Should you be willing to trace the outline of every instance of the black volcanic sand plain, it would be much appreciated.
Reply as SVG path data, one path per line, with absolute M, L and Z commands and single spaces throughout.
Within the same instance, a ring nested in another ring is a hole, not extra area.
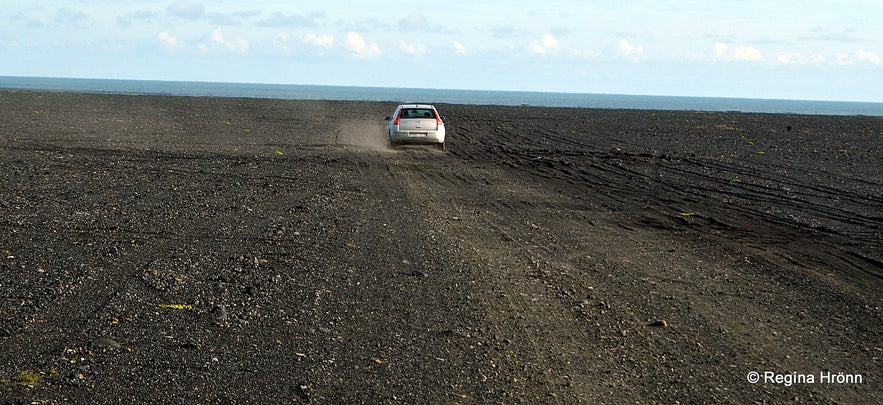
M 880 117 L 438 105 L 448 124 L 448 153 L 420 146 L 385 149 L 384 120 L 396 103 L 81 94 L 1 90 L 0 109 L 0 403 L 586 403 L 883 403 L 883 359 L 883 121 Z

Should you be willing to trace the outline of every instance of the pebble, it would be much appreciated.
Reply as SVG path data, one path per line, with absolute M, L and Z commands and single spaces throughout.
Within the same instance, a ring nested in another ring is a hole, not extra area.
M 666 321 L 664 320 L 656 320 L 648 325 L 648 326 L 655 327 L 663 327 L 663 328 L 668 326 Z
M 93 347 L 101 349 L 110 349 L 117 350 L 122 347 L 120 343 L 112 339 L 106 338 L 99 338 L 92 341 L 91 344 Z
M 224 323 L 227 319 L 227 312 L 224 306 L 214 306 L 210 313 L 214 318 L 215 323 Z

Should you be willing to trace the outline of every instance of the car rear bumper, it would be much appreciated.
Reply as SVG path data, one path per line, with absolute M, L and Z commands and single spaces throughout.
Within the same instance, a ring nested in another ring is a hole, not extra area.
M 394 143 L 425 143 L 429 144 L 434 143 L 444 143 L 445 139 L 444 131 L 422 131 L 417 130 L 413 131 L 394 131 L 389 134 L 390 141 Z

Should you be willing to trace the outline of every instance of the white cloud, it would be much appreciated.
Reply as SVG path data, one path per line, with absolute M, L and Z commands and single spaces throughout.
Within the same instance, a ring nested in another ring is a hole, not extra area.
M 77 11 L 73 11 L 67 8 L 62 8 L 56 12 L 55 22 L 61 24 L 77 24 L 83 22 L 89 18 L 85 13 Z
M 253 18 L 261 13 L 256 10 L 236 11 L 228 13 L 208 12 L 206 8 L 201 2 L 195 1 L 177 0 L 166 8 L 166 15 L 189 20 L 204 20 L 213 25 L 229 26 L 230 25 L 240 25 L 243 20 Z M 122 24 L 132 23 L 131 19 L 127 20 L 125 16 L 122 20 L 118 20 Z
M 780 63 L 785 64 L 802 64 L 806 60 L 806 56 L 801 53 L 797 52 L 781 52 L 776 54 L 776 58 Z
M 211 40 L 215 43 L 223 46 L 229 49 L 238 51 L 243 53 L 248 51 L 249 47 L 249 43 L 245 40 L 241 38 L 237 38 L 232 40 L 227 40 L 223 35 L 222 29 L 219 27 L 212 31 L 210 36 Z
M 531 53 L 538 55 L 545 55 L 549 52 L 556 51 L 559 47 L 557 39 L 553 36 L 549 34 L 545 34 L 540 40 L 536 40 L 531 43 L 529 47 Z
M 735 46 L 731 51 L 731 56 L 733 59 L 750 61 L 761 60 L 763 57 L 761 52 L 757 49 L 752 47 L 744 46 Z
M 360 34 L 353 32 L 348 32 L 345 37 L 344 44 L 343 43 L 344 48 L 354 53 L 354 56 L 360 59 L 369 59 L 377 57 L 380 55 L 380 47 L 375 43 L 370 43 L 364 40 L 364 39 Z
M 881 57 L 869 51 L 864 50 L 860 50 L 856 52 L 856 58 L 860 61 L 869 62 L 876 65 L 880 65 L 883 60 L 881 60 Z
M 117 22 L 120 26 L 125 27 L 130 27 L 136 24 L 145 24 L 157 18 L 159 14 L 149 11 L 137 11 L 132 13 L 121 15 L 117 17 Z
M 847 65 L 852 64 L 852 62 L 848 54 L 844 52 L 839 52 L 835 55 L 835 59 L 832 63 L 832 64 L 837 65 Z
M 293 14 L 294 15 L 289 15 L 279 12 L 275 12 L 271 14 L 271 16 L 254 24 L 256 25 L 266 27 L 316 27 L 317 25 L 313 18 L 311 17 Z
M 452 45 L 452 46 L 457 54 L 464 55 L 467 53 L 466 47 L 460 42 L 458 41 L 454 41 Z
M 776 59 L 779 63 L 786 64 L 818 64 L 823 63 L 827 60 L 824 56 L 817 54 L 807 56 L 799 52 L 781 52 L 776 54 Z
M 290 51 L 289 43 L 291 36 L 287 33 L 281 32 L 277 33 L 274 41 L 274 46 L 283 50 L 284 51 Z
M 205 14 L 205 8 L 201 3 L 190 1 L 177 1 L 168 7 L 166 11 L 170 14 L 179 17 L 189 19 L 197 19 L 203 17 Z
M 316 47 L 325 48 L 330 48 L 334 46 L 334 38 L 330 35 L 319 35 L 312 33 L 303 36 L 303 41 L 307 43 Z
M 839 52 L 830 58 L 820 54 L 805 55 L 799 52 L 780 52 L 776 54 L 776 61 L 782 64 L 794 64 L 813 65 L 828 64 L 838 66 L 852 65 L 858 62 L 867 62 L 876 65 L 883 64 L 883 58 L 871 52 L 864 50 L 860 50 L 852 54 L 844 52 Z
M 399 48 L 403 53 L 414 56 L 424 56 L 427 52 L 427 47 L 423 44 L 414 45 L 406 43 L 405 41 L 398 41 Z
M 398 23 L 400 28 L 410 31 L 426 29 L 430 25 L 428 21 L 425 16 L 419 13 L 413 13 L 401 19 Z
M 173 36 L 166 32 L 161 32 L 158 36 L 159 40 L 163 42 L 169 49 L 173 49 L 177 47 L 177 41 L 176 37 Z
M 757 49 L 752 47 L 741 45 L 736 45 L 732 46 L 718 42 L 714 44 L 714 57 L 717 59 L 744 61 L 758 61 L 763 59 L 762 53 Z
M 632 45 L 625 39 L 620 39 L 618 46 L 619 52 L 623 55 L 629 58 L 636 60 L 642 58 L 644 54 L 644 49 L 643 45 Z
M 420 32 L 428 32 L 440 34 L 450 34 L 455 32 L 454 30 L 450 29 L 448 25 L 442 24 L 434 24 L 422 14 L 418 12 L 419 13 L 413 13 L 406 16 L 398 21 L 398 28 L 403 31 L 411 33 L 419 31 Z M 436 18 L 434 21 L 441 21 Z

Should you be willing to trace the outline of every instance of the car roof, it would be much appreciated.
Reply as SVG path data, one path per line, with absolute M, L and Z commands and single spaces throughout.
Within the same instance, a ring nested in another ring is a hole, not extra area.
M 398 106 L 400 107 L 398 108 L 421 108 L 425 109 L 430 108 L 435 108 L 431 105 L 425 104 L 403 104 Z

